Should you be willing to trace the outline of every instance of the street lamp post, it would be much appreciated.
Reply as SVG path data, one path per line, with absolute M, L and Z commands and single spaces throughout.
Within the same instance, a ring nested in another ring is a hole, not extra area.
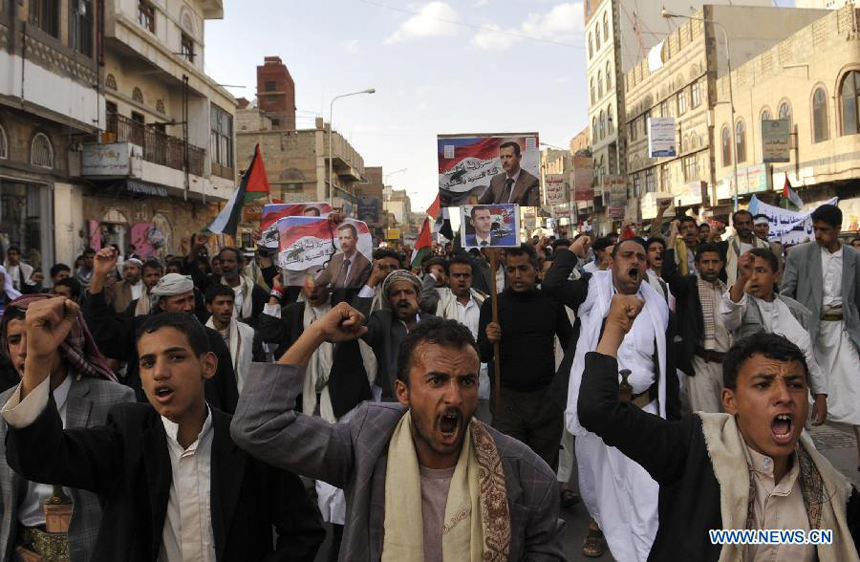
M 328 168 L 329 200 L 329 204 L 333 205 L 334 190 L 333 179 L 333 154 L 332 147 L 333 125 L 333 106 L 335 101 L 341 98 L 363 94 L 372 94 L 376 92 L 375 88 L 369 88 L 364 90 L 336 96 L 330 102 L 329 122 L 328 141 L 328 154 L 329 164 Z
M 709 23 L 720 29 L 723 34 L 726 54 L 728 71 L 729 93 L 729 101 L 731 109 L 731 126 L 730 130 L 733 147 L 731 147 L 732 155 L 734 182 L 733 189 L 733 208 L 736 213 L 739 207 L 738 196 L 738 187 L 737 144 L 735 116 L 735 107 L 733 97 L 732 74 L 732 69 L 727 31 L 723 25 L 714 20 L 679 14 L 663 9 L 661 15 L 664 19 L 680 18 L 699 21 L 705 23 Z

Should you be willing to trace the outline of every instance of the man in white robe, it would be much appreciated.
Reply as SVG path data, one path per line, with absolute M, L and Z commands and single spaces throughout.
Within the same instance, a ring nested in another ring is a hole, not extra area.
M 834 205 L 822 205 L 811 214 L 816 241 L 792 247 L 788 252 L 780 293 L 796 299 L 812 312 L 809 330 L 818 362 L 828 378 L 828 423 L 836 424 L 853 432 L 858 445 L 858 468 L 860 464 L 860 379 L 857 375 L 860 364 L 860 316 L 858 312 L 860 296 L 860 253 L 852 247 L 841 243 L 838 238 L 842 223 L 842 211 Z
M 620 240 L 614 249 L 611 268 L 574 283 L 587 283 L 587 295 L 576 312 L 581 324 L 569 384 L 565 426 L 576 438 L 576 457 L 578 462 L 580 493 L 589 512 L 599 527 L 615 559 L 634 562 L 647 560 L 658 526 L 658 485 L 641 466 L 627 458 L 616 449 L 605 444 L 601 438 L 581 427 L 577 414 L 577 401 L 584 368 L 584 354 L 595 350 L 614 293 L 636 295 L 645 302 L 644 313 L 638 317 L 618 353 L 619 369 L 630 371 L 627 383 L 633 387 L 624 401 L 662 418 L 679 417 L 678 382 L 671 354 L 667 354 L 667 342 L 672 342 L 672 331 L 669 327 L 670 314 L 665 299 L 646 281 L 647 255 L 644 242 L 639 237 Z M 594 537 L 599 535 L 592 525 L 583 550 L 594 545 Z

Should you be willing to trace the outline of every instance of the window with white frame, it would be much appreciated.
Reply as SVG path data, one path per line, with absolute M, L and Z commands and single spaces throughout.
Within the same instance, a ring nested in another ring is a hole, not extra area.
M 44 133 L 37 133 L 33 139 L 31 145 L 31 156 L 30 160 L 32 165 L 48 169 L 53 169 L 54 165 L 54 154 L 52 145 L 50 140 Z

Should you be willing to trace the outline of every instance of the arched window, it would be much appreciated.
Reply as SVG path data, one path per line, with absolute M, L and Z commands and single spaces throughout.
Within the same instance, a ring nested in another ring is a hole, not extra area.
M 743 121 L 738 121 L 736 125 L 736 154 L 737 162 L 741 163 L 746 161 L 745 125 L 744 125 Z
M 590 99 L 593 104 L 596 100 L 595 93 L 595 84 L 593 76 L 590 81 Z
M 785 101 L 780 104 L 779 109 L 779 119 L 788 119 L 791 124 L 792 117 L 792 111 L 789 102 Z
M 592 35 L 593 34 L 589 33 L 588 38 L 588 55 L 589 61 L 593 56 L 593 44 Z
M 860 133 L 860 123 L 858 123 L 858 98 L 860 98 L 860 72 L 856 71 L 851 71 L 846 76 L 842 83 L 840 91 L 842 114 L 842 135 L 850 135 Z
M 614 129 L 612 107 L 610 104 L 607 108 L 607 122 L 608 131 L 610 134 L 614 132 Z
M 132 98 L 134 101 L 142 104 L 144 101 L 143 95 L 141 90 L 139 87 L 135 87 L 132 94 Z
M 31 145 L 31 164 L 42 168 L 53 169 L 54 165 L 54 155 L 52 145 L 49 138 L 44 133 L 37 133 L 33 139 Z
M 4 128 L 0 125 L 0 159 L 8 159 L 8 140 Z
M 819 87 L 814 91 L 812 103 L 813 109 L 813 141 L 816 143 L 824 141 L 829 139 L 829 125 L 827 111 L 827 98 L 826 93 L 823 87 Z
M 609 25 L 608 12 L 604 13 L 603 24 L 603 28 L 604 40 L 605 42 L 609 42 Z
M 599 53 L 601 46 L 601 36 L 599 27 L 595 27 L 595 51 Z
M 760 121 L 767 121 L 772 119 L 772 115 L 769 109 L 768 108 L 764 108 L 761 112 Z
M 612 71 L 611 62 L 607 60 L 606 67 L 606 85 L 607 91 L 611 91 L 613 81 L 612 76 Z
M 606 126 L 606 119 L 605 112 L 601 109 L 599 116 L 599 126 L 600 140 L 603 140 L 605 138 Z
M 604 91 L 603 86 L 603 75 L 602 70 L 598 70 L 598 83 L 597 81 L 598 87 L 597 86 L 598 95 L 598 99 L 602 98 L 603 96 Z
M 112 90 L 116 90 L 117 89 L 117 85 L 116 80 L 113 74 L 107 74 L 105 78 L 105 87 Z
M 732 165 L 731 142 L 731 133 L 728 126 L 723 126 L 721 133 L 722 157 L 722 163 L 724 167 Z
M 592 140 L 597 142 L 598 138 L 598 130 L 597 119 L 598 118 L 594 117 L 592 123 Z

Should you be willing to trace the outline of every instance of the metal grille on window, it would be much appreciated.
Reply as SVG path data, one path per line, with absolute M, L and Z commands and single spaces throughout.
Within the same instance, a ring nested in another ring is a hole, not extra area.
M 8 159 L 8 140 L 4 128 L 0 125 L 0 159 Z
M 40 167 L 50 169 L 54 168 L 54 158 L 53 149 L 50 141 L 46 135 L 42 133 L 38 133 L 34 138 L 31 145 L 31 164 Z

